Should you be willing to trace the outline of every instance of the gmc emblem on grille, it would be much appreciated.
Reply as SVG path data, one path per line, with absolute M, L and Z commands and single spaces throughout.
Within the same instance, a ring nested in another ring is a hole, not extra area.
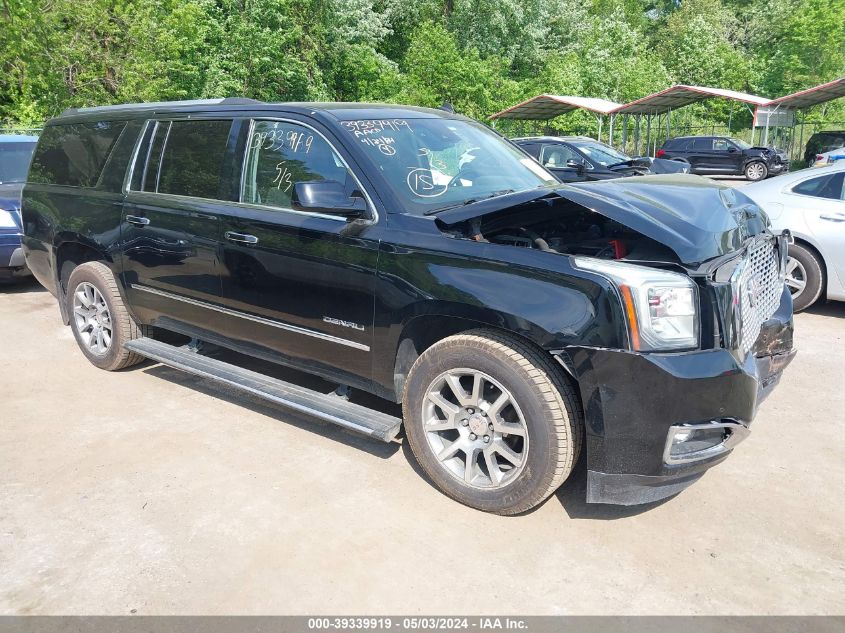
M 760 297 L 762 289 L 761 281 L 759 273 L 754 273 L 749 279 L 746 286 L 746 292 L 750 308 L 751 307 L 755 307 Z

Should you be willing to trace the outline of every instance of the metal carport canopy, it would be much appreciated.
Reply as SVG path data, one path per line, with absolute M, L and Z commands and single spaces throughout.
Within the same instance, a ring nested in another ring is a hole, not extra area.
M 661 114 L 700 101 L 712 98 L 719 98 L 738 101 L 754 105 L 765 105 L 769 103 L 770 99 L 754 95 L 725 89 L 685 85 L 676 85 L 661 91 L 620 106 L 610 113 L 614 115 L 623 114 Z
M 833 81 L 772 100 L 767 103 L 760 105 L 779 106 L 786 109 L 801 109 L 816 105 L 842 97 L 845 97 L 845 76 Z
M 564 113 L 579 109 L 587 110 L 600 115 L 606 115 L 619 108 L 620 104 L 605 99 L 574 96 L 565 96 L 542 94 L 492 115 L 491 119 L 501 118 L 525 120 L 546 120 L 554 118 Z

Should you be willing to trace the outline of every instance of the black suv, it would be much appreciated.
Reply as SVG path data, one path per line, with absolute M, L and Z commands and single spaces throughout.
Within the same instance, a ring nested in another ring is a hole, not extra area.
M 775 149 L 763 147 L 754 147 L 739 139 L 717 136 L 695 136 L 693 137 L 679 137 L 667 140 L 656 154 L 656 158 L 687 161 L 690 165 L 691 172 L 697 174 L 722 175 L 744 175 L 748 180 L 758 181 L 788 170 L 788 159 L 785 153 Z
M 744 436 L 761 400 L 771 391 L 792 356 L 792 303 L 782 280 L 788 236 L 772 234 L 760 208 L 739 192 L 690 176 L 645 177 L 585 185 L 561 185 L 536 162 L 503 138 L 475 121 L 441 111 L 410 107 L 352 104 L 267 104 L 241 99 L 75 109 L 48 123 L 38 143 L 23 200 L 25 258 L 35 276 L 57 297 L 61 313 L 88 361 L 110 371 L 151 359 L 220 382 L 374 438 L 392 442 L 401 428 L 423 470 L 449 496 L 472 507 L 503 514 L 517 514 L 540 503 L 568 478 L 583 447 L 586 453 L 589 502 L 644 503 L 674 494 L 723 459 Z M 220 356 L 229 350 L 302 369 L 346 387 L 328 395 L 264 375 Z M 345 397 L 351 387 L 403 405 L 402 419 L 365 407 Z
M 831 131 L 817 132 L 812 135 L 805 146 L 804 160 L 808 167 L 812 167 L 816 160 L 816 155 L 826 153 L 845 146 L 845 131 L 841 130 L 839 131 Z

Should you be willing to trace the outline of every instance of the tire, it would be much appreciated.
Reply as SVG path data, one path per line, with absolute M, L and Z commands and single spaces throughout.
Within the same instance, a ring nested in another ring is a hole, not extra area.
M 747 180 L 754 182 L 764 180 L 768 175 L 768 168 L 765 163 L 758 161 L 752 161 L 745 166 L 744 170 L 744 174 Z
M 413 365 L 404 389 L 403 408 L 405 431 L 412 451 L 420 466 L 440 490 L 453 499 L 473 508 L 502 515 L 515 515 L 531 509 L 549 497 L 569 476 L 578 457 L 582 441 L 583 417 L 581 403 L 571 383 L 549 355 L 506 334 L 493 330 L 477 330 L 446 338 L 426 350 Z M 450 384 L 456 380 L 464 402 Z M 483 395 L 473 401 L 473 391 Z M 501 406 L 503 395 L 509 400 Z
M 788 255 L 786 279 L 786 284 L 792 293 L 794 312 L 800 312 L 814 304 L 820 297 L 824 284 L 824 270 L 822 262 L 816 253 L 800 244 L 796 243 L 790 245 L 788 249 Z
M 116 281 L 110 269 L 101 262 L 88 262 L 75 267 L 68 280 L 67 306 L 72 331 L 81 351 L 92 364 L 102 369 L 113 371 L 143 362 L 145 358 L 123 348 L 124 343 L 143 336 L 147 328 L 139 326 L 129 314 L 120 295 Z M 95 334 L 98 329 L 102 329 L 102 337 L 98 339 Z M 106 346 L 99 344 L 108 341 Z M 93 308 L 85 304 L 92 304 Z

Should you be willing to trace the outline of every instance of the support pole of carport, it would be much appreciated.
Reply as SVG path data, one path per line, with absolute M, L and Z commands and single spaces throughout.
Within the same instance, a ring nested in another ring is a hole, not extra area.
M 622 144 L 622 148 L 623 152 L 627 151 L 628 131 L 628 127 L 629 117 L 627 113 L 623 115 L 623 123 Z
M 609 126 L 608 139 L 608 143 L 612 148 L 614 145 L 613 141 L 614 123 L 614 116 L 612 113 L 609 117 Z
M 601 140 L 603 124 L 603 118 L 601 114 L 597 115 L 598 125 L 598 130 L 597 139 L 600 143 Z
M 635 154 L 640 155 L 640 143 L 641 121 L 641 113 L 637 113 L 636 117 L 635 130 L 635 137 L 634 141 L 635 145 Z
M 806 110 L 801 110 L 801 119 L 800 136 L 798 150 L 799 154 L 799 158 L 803 158 L 804 142 L 803 144 L 804 132 L 804 127 L 806 119 Z M 806 167 L 806 165 L 802 165 L 802 167 Z
M 651 133 L 652 114 L 646 114 L 647 120 L 646 143 L 645 147 L 646 151 L 646 155 L 650 155 Z
M 671 136 L 671 116 L 672 112 L 671 108 L 668 109 L 667 118 L 667 124 L 666 128 L 667 136 L 667 140 L 672 137 Z

